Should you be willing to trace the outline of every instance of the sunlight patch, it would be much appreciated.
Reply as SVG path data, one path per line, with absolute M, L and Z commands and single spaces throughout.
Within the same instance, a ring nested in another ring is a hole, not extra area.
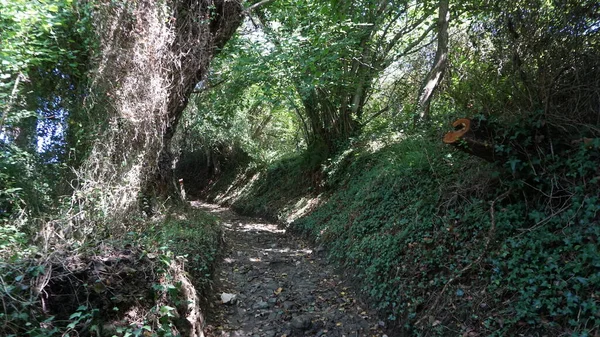
M 258 231 L 263 231 L 273 233 L 284 233 L 287 232 L 283 229 L 279 229 L 277 225 L 272 224 L 258 223 L 247 223 L 245 224 L 241 223 L 239 225 L 240 227 L 239 231 L 245 232 Z

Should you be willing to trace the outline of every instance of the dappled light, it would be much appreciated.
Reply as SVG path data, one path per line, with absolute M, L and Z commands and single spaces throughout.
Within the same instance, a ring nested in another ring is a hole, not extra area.
M 278 225 L 269 223 L 257 223 L 255 218 L 241 216 L 226 209 L 207 204 L 195 203 L 197 207 L 219 216 L 226 225 L 225 238 L 229 248 L 224 259 L 224 264 L 217 274 L 218 279 L 213 299 L 218 300 L 217 312 L 207 327 L 208 336 L 249 336 L 256 333 L 264 332 L 270 335 L 290 335 L 301 332 L 311 335 L 322 335 L 328 331 L 338 331 L 344 334 L 379 336 L 383 334 L 382 327 L 374 319 L 373 312 L 368 312 L 355 293 L 342 281 L 340 277 L 322 265 L 314 250 L 299 239 L 286 236 L 283 230 L 273 231 Z
M 259 232 L 280 233 L 285 233 L 285 229 L 279 229 L 276 225 L 272 224 L 258 223 L 232 224 L 226 223 L 225 221 L 224 226 L 227 228 L 238 227 L 236 230 L 244 232 Z
M 600 3 L 596 0 L 433 1 L 341 0 L 56 0 L 48 1 L 0 0 L 0 336 L 203 337 L 600 336 L 600 194 Z

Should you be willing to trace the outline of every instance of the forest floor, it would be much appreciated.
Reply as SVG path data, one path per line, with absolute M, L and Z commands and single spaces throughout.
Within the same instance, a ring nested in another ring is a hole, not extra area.
M 220 217 L 224 229 L 226 246 L 223 260 L 216 272 L 214 288 L 207 317 L 208 323 L 205 333 L 209 337 L 289 337 L 300 336 L 347 337 L 370 336 L 384 337 L 384 323 L 376 318 L 375 314 L 358 300 L 356 294 L 326 262 L 322 252 L 302 240 L 287 233 L 276 225 L 259 219 L 241 216 L 228 209 L 193 201 L 192 205 Z

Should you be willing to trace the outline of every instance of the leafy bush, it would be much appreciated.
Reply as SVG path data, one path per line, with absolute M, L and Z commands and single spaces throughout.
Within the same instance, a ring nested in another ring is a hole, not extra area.
M 86 73 L 91 50 L 95 40 L 91 33 L 89 12 L 90 4 L 68 1 L 39 2 L 23 1 L 3 1 L 0 13 L 0 59 L 2 63 L 0 70 L 0 153 L 0 226 L 8 226 L 9 220 L 22 219 L 48 211 L 60 190 L 67 171 L 65 163 L 76 164 L 73 158 L 75 148 L 80 148 L 79 142 L 88 136 L 81 134 L 81 122 L 83 111 L 81 103 L 85 96 L 83 92 L 87 80 Z M 72 142 L 69 149 L 65 142 L 67 137 L 79 138 L 78 142 Z M 70 125 L 66 121 L 71 116 Z
M 185 212 L 171 213 L 161 226 L 155 226 L 149 233 L 155 233 L 156 237 L 154 239 L 152 234 L 147 238 L 150 245 L 153 242 L 163 245 L 177 256 L 183 256 L 187 261 L 186 271 L 191 274 L 196 288 L 202 295 L 207 291 L 212 279 L 213 272 L 219 255 L 222 242 L 222 231 L 221 227 L 217 221 L 217 218 L 202 211 L 188 208 Z

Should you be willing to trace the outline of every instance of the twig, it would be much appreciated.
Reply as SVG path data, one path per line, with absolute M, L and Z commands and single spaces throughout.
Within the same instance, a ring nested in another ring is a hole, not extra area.
M 4 112 L 1 119 L 0 120 L 0 128 L 1 130 L 3 126 L 6 118 L 16 99 L 18 93 L 18 89 L 20 82 L 20 81 L 25 79 L 25 77 L 22 72 L 19 72 L 19 73 L 15 81 L 15 83 Z
M 491 202 L 490 207 L 490 216 L 491 224 L 487 234 L 485 245 L 483 252 L 477 259 L 459 271 L 451 278 L 447 282 L 433 304 L 429 308 L 435 308 L 438 304 L 440 299 L 447 289 L 449 285 L 453 283 L 457 279 L 465 272 L 470 269 L 476 264 L 478 264 L 483 258 L 488 250 L 492 235 L 495 230 L 496 225 L 495 220 L 495 204 L 509 195 L 512 190 L 510 189 L 497 197 Z M 416 326 L 417 325 L 428 316 L 424 316 L 416 322 Z
M 571 195 L 565 204 L 562 208 L 555 212 L 554 212 L 545 218 L 539 221 L 533 226 L 529 228 L 523 229 L 516 229 L 522 233 L 520 233 L 514 237 L 518 237 L 528 232 L 530 232 L 534 230 L 548 221 L 557 215 L 558 215 L 568 209 L 572 205 L 567 203 L 572 197 Z
M 246 14 L 259 7 L 270 3 L 274 1 L 275 0 L 264 0 L 250 6 L 243 10 L 243 13 Z
M 3 289 L 2 289 L 7 296 L 11 299 L 16 302 L 20 302 L 20 301 L 13 297 L 10 293 L 1 275 L 0 276 L 0 284 L 1 284 Z

